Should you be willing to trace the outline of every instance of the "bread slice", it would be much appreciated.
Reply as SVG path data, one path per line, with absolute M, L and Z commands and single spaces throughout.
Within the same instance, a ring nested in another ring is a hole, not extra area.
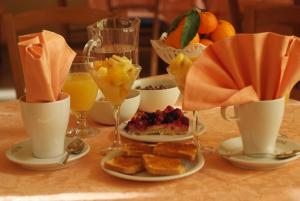
M 173 175 L 180 174 L 185 172 L 185 167 L 180 159 L 170 158 L 159 156 L 154 155 L 150 154 L 144 154 L 143 156 L 144 164 L 146 169 L 150 174 L 157 175 Z
M 144 170 L 143 159 L 140 157 L 119 156 L 118 156 L 114 158 L 105 162 L 104 165 L 105 168 L 122 173 L 130 175 L 133 174 L 140 172 Z
M 122 151 L 128 156 L 140 156 L 140 157 L 144 154 L 151 154 L 153 153 L 154 145 L 152 145 L 144 143 L 135 142 L 132 142 L 124 144 Z
M 197 148 L 194 144 L 190 144 L 179 142 L 166 142 L 162 143 L 158 143 L 155 147 L 154 150 L 154 154 L 162 156 L 179 158 L 188 159 L 186 160 L 194 161 L 196 158 L 197 152 Z

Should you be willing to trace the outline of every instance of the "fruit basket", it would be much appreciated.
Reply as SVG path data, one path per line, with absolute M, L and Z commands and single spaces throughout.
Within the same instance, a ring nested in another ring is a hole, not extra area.
M 195 8 L 188 11 L 182 15 L 180 15 L 171 23 L 169 28 L 167 32 L 161 35 L 160 39 L 156 40 L 151 40 L 151 44 L 160 58 L 169 64 L 180 52 L 189 58 L 189 59 L 194 60 L 198 57 L 205 48 L 213 43 L 224 39 L 235 34 L 235 30 L 232 24 L 224 20 L 218 20 L 216 16 L 212 13 L 206 10 Z
M 188 45 L 182 49 L 178 49 L 165 44 L 163 41 L 167 37 L 167 33 L 163 33 L 160 38 L 159 40 L 151 40 L 152 47 L 153 47 L 160 58 L 164 61 L 169 64 L 179 53 L 183 53 L 184 54 L 190 58 L 197 58 L 200 54 L 206 47 L 207 46 L 200 44 L 202 43 L 193 43 Z

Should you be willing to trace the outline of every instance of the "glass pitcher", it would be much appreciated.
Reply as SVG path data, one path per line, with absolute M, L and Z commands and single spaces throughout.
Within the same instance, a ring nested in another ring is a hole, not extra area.
M 129 59 L 131 59 L 134 64 L 138 64 L 138 45 L 139 41 L 140 19 L 138 18 L 112 17 L 101 20 L 87 27 L 89 39 L 91 39 L 87 43 L 84 48 L 84 56 L 90 56 L 95 57 L 101 60 L 111 57 L 112 55 L 125 56 Z

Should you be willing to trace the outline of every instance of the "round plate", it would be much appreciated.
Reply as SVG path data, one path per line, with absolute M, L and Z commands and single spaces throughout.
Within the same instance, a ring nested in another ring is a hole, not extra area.
M 146 181 L 150 182 L 159 181 L 164 181 L 177 179 L 181 178 L 186 177 L 196 172 L 201 169 L 204 165 L 205 161 L 203 155 L 199 153 L 198 154 L 196 160 L 197 161 L 192 162 L 187 160 L 183 160 L 184 165 L 186 169 L 186 172 L 181 174 L 169 176 L 158 176 L 152 175 L 145 171 L 138 173 L 134 175 L 128 175 L 114 171 L 108 169 L 104 167 L 104 165 L 105 161 L 109 160 L 121 154 L 121 153 L 116 151 L 112 151 L 107 154 L 101 161 L 101 168 L 107 173 L 116 177 L 128 180 L 139 181 Z
M 86 143 L 85 142 L 84 148 L 81 153 L 77 154 L 70 154 L 67 164 L 62 164 L 63 161 L 66 156 L 66 152 L 62 155 L 58 157 L 47 159 L 40 159 L 32 156 L 31 145 L 30 139 L 26 140 L 13 145 L 11 148 L 6 151 L 6 157 L 11 161 L 18 164 L 27 169 L 36 170 L 52 170 L 61 169 L 67 167 L 72 162 L 82 157 L 88 153 L 90 149 L 90 146 Z M 72 140 L 72 138 L 66 138 L 65 143 L 65 148 Z
M 132 133 L 129 133 L 124 129 L 127 124 L 127 121 L 126 123 L 122 123 L 119 128 L 120 130 L 120 135 L 129 139 L 145 142 L 170 142 L 179 141 L 188 140 L 193 138 L 193 131 L 192 133 L 193 126 L 192 121 L 190 121 L 189 128 L 187 134 L 179 135 L 158 135 L 160 134 L 154 135 L 156 134 L 148 135 L 140 135 Z M 198 135 L 199 135 L 205 132 L 206 129 L 204 124 L 202 123 L 201 122 L 198 128 Z
M 241 168 L 257 170 L 264 170 L 275 169 L 285 165 L 289 162 L 294 160 L 300 157 L 299 155 L 286 159 L 279 160 L 271 156 L 260 158 L 254 157 L 250 157 L 243 154 L 242 149 L 242 142 L 241 137 L 234 137 L 236 138 L 231 138 L 222 142 L 218 148 L 218 153 L 224 158 L 230 161 L 234 165 Z M 300 144 L 295 143 L 290 140 L 283 138 L 278 138 L 276 143 L 276 147 L 275 154 L 281 153 L 287 151 L 296 149 L 300 149 Z

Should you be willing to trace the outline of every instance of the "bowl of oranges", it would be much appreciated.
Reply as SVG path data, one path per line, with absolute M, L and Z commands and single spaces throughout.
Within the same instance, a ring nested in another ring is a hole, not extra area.
M 192 60 L 196 59 L 206 47 L 214 43 L 222 40 L 233 35 L 236 33 L 233 25 L 229 22 L 225 20 L 220 20 L 211 12 L 206 10 L 200 9 L 192 9 L 184 14 L 177 17 L 171 24 L 168 31 L 162 34 L 159 40 L 151 40 L 151 44 L 160 58 L 169 64 L 179 53 L 183 53 Z

